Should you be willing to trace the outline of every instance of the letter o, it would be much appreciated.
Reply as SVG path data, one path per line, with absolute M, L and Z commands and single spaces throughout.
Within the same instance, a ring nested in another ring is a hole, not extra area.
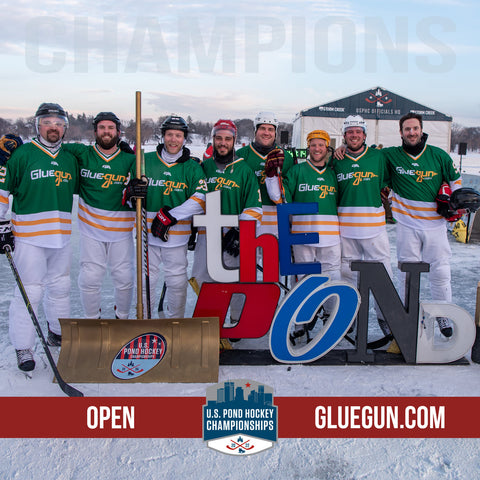
M 90 429 L 94 429 L 98 428 L 98 411 L 97 407 L 93 406 L 91 406 L 87 408 L 87 427 Z

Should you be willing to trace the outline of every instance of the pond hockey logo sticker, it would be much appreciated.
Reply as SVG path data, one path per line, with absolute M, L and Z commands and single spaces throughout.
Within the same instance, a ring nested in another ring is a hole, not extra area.
M 254 381 L 241 379 L 228 381 L 214 385 L 208 388 L 206 394 L 206 404 L 203 408 L 203 440 L 207 442 L 208 447 L 223 453 L 242 456 L 260 452 L 272 447 L 277 440 L 278 425 L 277 420 L 277 408 L 273 403 L 273 388 Z
M 113 360 L 111 368 L 112 374 L 116 377 L 123 380 L 133 379 L 146 373 L 153 368 L 162 360 L 165 355 L 167 346 L 165 338 L 159 334 L 150 332 L 138 336 L 127 343 L 122 347 Z

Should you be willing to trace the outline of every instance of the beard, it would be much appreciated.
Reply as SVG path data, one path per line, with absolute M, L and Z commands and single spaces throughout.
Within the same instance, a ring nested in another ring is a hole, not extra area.
M 60 133 L 56 130 L 50 130 L 46 132 L 46 137 L 45 139 L 49 142 L 53 144 L 58 142 L 60 139 Z
M 116 145 L 117 145 L 119 140 L 119 136 L 117 135 L 110 137 L 111 136 L 107 134 L 100 137 L 101 136 L 96 136 L 96 143 L 102 148 L 106 150 L 108 150 L 112 148 Z

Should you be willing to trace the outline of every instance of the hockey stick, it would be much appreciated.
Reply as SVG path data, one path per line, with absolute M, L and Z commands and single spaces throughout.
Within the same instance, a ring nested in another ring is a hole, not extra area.
M 146 198 L 144 198 L 141 203 L 142 225 L 143 249 L 143 265 L 145 277 L 146 305 L 147 314 L 147 318 L 150 319 L 151 317 L 151 298 L 150 287 L 149 264 L 148 237 L 148 223 L 146 203 Z M 145 176 L 145 162 L 144 153 L 142 149 L 141 156 L 141 174 Z
M 151 301 L 150 288 L 149 265 L 148 240 L 148 226 L 146 205 L 146 200 L 142 198 L 142 221 L 143 243 L 144 254 L 143 257 L 143 265 L 145 272 L 145 279 L 146 301 L 147 318 L 150 319 L 151 317 Z
M 279 281 L 277 282 L 273 282 L 286 292 L 288 293 L 290 290 L 290 288 L 285 284 Z M 257 270 L 258 270 L 263 273 L 263 268 L 261 265 L 257 264 L 256 265 Z
M 292 147 L 292 155 L 294 163 L 294 165 L 297 165 L 298 163 L 298 161 L 296 149 L 295 147 Z
M 471 360 L 476 363 L 480 363 L 480 282 L 477 283 L 476 300 L 475 317 L 476 335 L 474 343 L 472 347 L 471 354 Z
M 65 382 L 60 375 L 45 339 L 34 311 L 26 292 L 11 254 L 11 247 L 5 244 L 4 249 L 5 253 L 10 265 L 18 287 L 20 291 L 37 333 L 40 339 L 48 360 L 58 383 L 63 392 L 70 397 L 84 397 L 83 393 L 73 387 Z
M 283 204 L 287 203 L 285 194 L 284 185 L 283 187 L 282 173 L 280 167 L 277 167 L 277 176 L 279 184 L 281 198 Z M 287 285 L 288 283 L 288 275 L 284 275 L 284 284 Z M 291 250 L 291 255 L 292 263 L 295 263 L 293 250 Z M 298 277 L 296 274 L 295 276 L 295 280 L 297 283 L 298 279 Z
M 159 314 L 163 312 L 164 310 L 164 301 L 166 293 L 167 286 L 165 281 L 163 284 L 161 296 L 159 302 L 158 308 L 158 312 Z
M 471 213 L 472 212 L 468 211 L 467 221 L 466 230 L 466 238 L 465 243 L 468 244 L 469 242 L 469 237 L 470 237 L 469 233 L 469 229 L 471 217 Z

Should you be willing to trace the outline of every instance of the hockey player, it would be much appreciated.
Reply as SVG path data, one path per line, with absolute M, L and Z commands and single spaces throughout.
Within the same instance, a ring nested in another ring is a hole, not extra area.
M 447 237 L 446 220 L 437 213 L 436 197 L 444 181 L 453 192 L 461 187 L 460 173 L 454 169 L 452 158 L 440 148 L 426 144 L 427 134 L 423 133 L 423 122 L 421 114 L 409 113 L 400 119 L 400 135 L 402 139 L 402 146 L 383 149 L 391 175 L 391 184 L 393 191 L 392 210 L 397 221 L 397 256 L 399 262 L 423 261 L 430 264 L 429 279 L 432 299 L 452 302 L 450 270 L 451 251 Z M 436 317 L 440 330 L 445 337 L 450 337 L 453 332 L 450 320 L 445 317 Z M 402 274 L 400 285 L 403 292 L 405 274 Z
M 338 186 L 335 173 L 329 163 L 329 153 L 330 135 L 324 130 L 314 130 L 307 135 L 308 158 L 305 162 L 293 166 L 286 175 L 282 186 L 279 181 L 277 164 L 275 160 L 268 161 L 265 168 L 267 189 L 270 197 L 275 203 L 282 203 L 282 197 L 281 188 L 283 187 L 286 202 L 309 202 L 318 204 L 318 210 L 317 214 L 299 215 L 293 216 L 291 229 L 292 233 L 305 233 L 314 232 L 319 234 L 319 241 L 315 244 L 299 244 L 293 246 L 293 255 L 295 263 L 321 263 L 321 273 L 327 275 L 333 280 L 340 280 L 341 256 L 339 226 L 337 211 Z M 294 339 L 306 333 L 306 328 L 313 328 L 314 322 L 311 327 L 297 325 L 291 335 L 292 344 L 296 344 Z M 323 309 L 322 320 L 326 321 L 331 313 L 332 301 L 327 301 Z M 305 275 L 297 275 L 300 280 Z
M 240 148 L 237 152 L 237 156 L 244 159 L 254 172 L 259 183 L 262 200 L 262 218 L 260 222 L 257 226 L 257 236 L 266 233 L 271 233 L 278 237 L 278 232 L 276 208 L 275 203 L 269 198 L 265 183 L 265 163 L 270 153 L 274 156 L 282 155 L 282 175 L 285 175 L 293 165 L 293 159 L 291 155 L 278 147 L 275 142 L 278 125 L 278 121 L 272 112 L 259 112 L 254 121 L 255 135 L 254 140 L 250 145 Z
M 392 271 L 390 257 L 390 247 L 386 229 L 385 214 L 381 197 L 381 189 L 386 185 L 388 178 L 388 173 L 384 159 L 380 150 L 370 148 L 366 146 L 367 124 L 361 116 L 356 115 L 346 117 L 343 126 L 343 132 L 346 148 L 343 160 L 334 161 L 334 167 L 337 177 L 339 192 L 338 215 L 339 219 L 342 255 L 341 266 L 342 279 L 356 285 L 356 276 L 350 267 L 350 262 L 358 260 L 366 260 L 382 262 L 392 278 Z M 380 326 L 386 335 L 390 332 L 377 305 L 377 316 Z
M 340 263 L 341 259 L 339 225 L 337 213 L 337 205 L 338 187 L 335 173 L 328 163 L 330 138 L 328 132 L 321 130 L 314 130 L 307 135 L 308 157 L 306 161 L 291 168 L 287 173 L 283 182 L 286 202 L 318 202 L 318 213 L 311 215 L 295 215 L 292 220 L 292 233 L 302 233 L 315 232 L 319 234 L 319 242 L 315 244 L 293 246 L 295 262 L 300 263 L 307 263 L 320 262 L 322 266 L 322 273 L 336 280 L 340 279 Z M 277 170 L 274 165 L 270 166 L 268 162 L 265 170 L 267 175 L 266 184 L 269 195 L 275 202 L 281 203 L 281 193 Z
M 121 128 L 121 122 L 113 112 L 101 112 L 94 117 L 93 125 L 96 145 L 90 146 L 79 144 L 65 144 L 64 149 L 72 153 L 77 157 L 80 169 L 80 184 L 78 213 L 80 237 L 80 270 L 78 280 L 81 300 L 86 318 L 100 318 L 101 308 L 101 287 L 108 268 L 114 285 L 115 311 L 116 317 L 122 319 L 128 318 L 133 296 L 134 278 L 133 228 L 135 215 L 127 205 L 123 206 L 120 199 L 135 158 L 133 154 L 126 153 L 119 148 Z M 137 181 L 135 188 L 143 188 Z M 147 188 L 145 183 L 143 190 Z
M 189 149 L 184 146 L 188 133 L 188 125 L 182 117 L 171 115 L 163 122 L 161 128 L 164 143 L 157 146 L 156 151 L 145 154 L 145 174 L 148 179 L 148 188 L 146 198 L 146 206 L 149 228 L 148 242 L 149 246 L 149 258 L 150 290 L 153 294 L 160 272 L 160 265 L 162 264 L 166 286 L 167 318 L 184 318 L 187 289 L 187 247 L 191 229 L 192 215 L 204 213 L 207 188 L 203 171 L 200 165 L 191 158 Z M 128 201 L 134 196 L 131 186 L 134 180 L 130 180 L 123 200 Z M 130 174 L 135 175 L 133 168 Z
M 213 155 L 202 163 L 205 174 L 209 192 L 220 190 L 222 214 L 238 215 L 240 220 L 261 220 L 262 211 L 260 193 L 257 180 L 251 169 L 244 160 L 236 155 L 234 150 L 237 128 L 231 120 L 224 120 L 220 119 L 215 124 L 212 131 L 213 149 Z M 213 282 L 207 271 L 205 229 L 201 228 L 199 232 L 198 242 L 195 251 L 195 259 L 192 274 L 200 288 L 204 281 Z M 234 268 L 239 266 L 239 230 L 235 228 L 225 228 L 223 242 L 223 259 L 226 266 Z M 230 321 L 232 325 L 238 322 L 241 312 L 242 298 L 234 296 L 232 300 Z
M 59 104 L 42 102 L 35 114 L 36 137 L 29 143 L 20 146 L 14 151 L 5 168 L 0 169 L 0 216 L 4 229 L 10 227 L 10 223 L 6 224 L 6 217 L 9 207 L 9 194 L 13 196 L 11 223 L 15 240 L 15 262 L 32 307 L 36 311 L 43 297 L 43 306 L 48 325 L 47 343 L 51 346 L 59 346 L 61 342 L 61 328 L 58 319 L 70 317 L 70 275 L 71 255 L 70 242 L 73 195 L 78 191 L 78 167 L 75 157 L 63 149 L 62 142 L 68 126 L 67 114 Z M 9 311 L 9 332 L 12 343 L 16 351 L 18 367 L 25 372 L 35 369 L 33 350 L 35 342 L 35 330 L 21 295 L 17 286 Z M 5 245 L 0 244 L 2 252 Z

